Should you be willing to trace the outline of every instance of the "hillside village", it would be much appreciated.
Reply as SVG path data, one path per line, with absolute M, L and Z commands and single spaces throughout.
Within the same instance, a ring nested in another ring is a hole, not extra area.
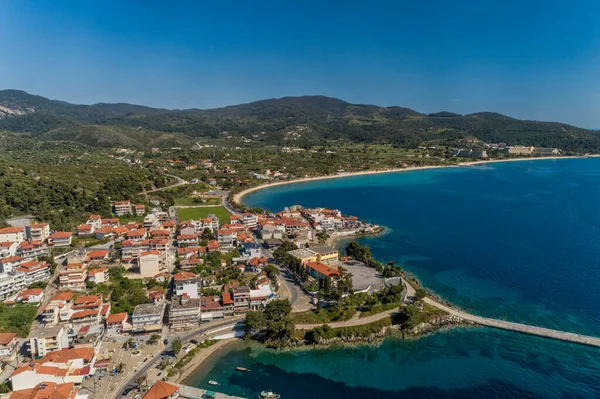
M 0 351 L 3 366 L 2 377 L 6 378 L 15 398 L 51 389 L 67 398 L 81 398 L 86 396 L 81 390 L 90 378 L 97 384 L 119 378 L 125 382 L 136 370 L 124 362 L 124 352 L 138 353 L 146 359 L 157 351 L 166 350 L 187 331 L 199 331 L 205 323 L 242 320 L 246 312 L 264 309 L 268 303 L 281 296 L 280 266 L 276 266 L 273 252 L 282 251 L 303 267 L 295 271 L 298 281 L 308 285 L 326 279 L 334 286 L 348 260 L 327 244 L 332 238 L 379 232 L 382 228 L 364 222 L 353 216 L 344 216 L 340 210 L 294 206 L 277 213 L 232 212 L 226 219 L 213 214 L 197 219 L 179 220 L 177 214 L 124 200 L 114 201 L 111 218 L 93 214 L 73 231 L 54 231 L 48 223 L 35 221 L 24 225 L 0 229 L 0 298 L 8 308 L 36 307 L 31 326 L 20 331 L 0 333 Z M 90 239 L 96 245 L 74 248 L 73 241 Z M 122 223 L 123 217 L 138 219 Z M 187 344 L 186 354 L 194 344 Z

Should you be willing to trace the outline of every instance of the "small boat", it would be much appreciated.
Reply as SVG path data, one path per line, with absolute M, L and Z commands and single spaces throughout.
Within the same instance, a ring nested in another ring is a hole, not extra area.
M 207 382 L 209 383 L 207 384 L 212 385 L 218 385 L 218 382 L 213 380 L 211 380 Z
M 280 397 L 280 395 L 275 393 L 271 391 L 262 391 L 259 396 L 259 399 L 279 399 Z
M 239 371 L 249 371 L 247 368 L 239 366 L 238 366 L 235 368 Z

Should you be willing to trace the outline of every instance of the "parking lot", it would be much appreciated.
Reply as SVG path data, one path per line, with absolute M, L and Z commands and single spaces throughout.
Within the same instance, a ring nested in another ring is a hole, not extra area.
M 381 290 L 384 285 L 384 280 L 376 269 L 367 266 L 361 262 L 353 260 L 342 262 L 337 262 L 333 265 L 337 267 L 342 267 L 352 274 L 353 292 L 363 292 L 361 291 L 375 292 Z

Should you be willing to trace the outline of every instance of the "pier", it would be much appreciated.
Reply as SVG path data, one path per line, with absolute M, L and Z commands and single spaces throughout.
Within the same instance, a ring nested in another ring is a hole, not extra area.
M 480 325 L 511 331 L 569 342 L 591 346 L 600 347 L 600 338 L 545 328 L 507 321 L 476 316 L 465 312 L 454 309 L 439 303 L 429 298 L 425 298 L 424 302 L 430 305 L 445 311 L 452 315 L 457 316 L 465 320 L 473 322 Z
M 168 383 L 179 387 L 177 392 L 181 398 L 192 399 L 242 399 L 246 399 L 242 397 L 233 396 L 217 392 L 218 391 L 200 389 L 180 384 Z

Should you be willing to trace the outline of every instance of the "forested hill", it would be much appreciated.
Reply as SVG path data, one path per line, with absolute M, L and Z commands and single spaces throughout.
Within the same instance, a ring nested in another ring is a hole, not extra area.
M 560 123 L 518 120 L 501 114 L 486 112 L 463 115 L 443 111 L 426 115 L 407 108 L 352 104 L 338 99 L 321 96 L 288 97 L 260 101 L 210 110 L 167 110 L 122 103 L 114 104 L 75 105 L 14 90 L 0 91 L 0 129 L 28 133 L 42 140 L 70 140 L 93 146 L 111 146 L 120 145 L 134 147 L 187 145 L 193 143 L 198 137 L 217 138 L 243 136 L 254 141 L 270 144 L 303 146 L 335 141 L 370 142 L 382 142 L 407 147 L 414 147 L 425 144 L 434 145 L 453 144 L 464 138 L 474 137 L 487 142 L 504 142 L 510 145 L 529 145 L 555 147 L 574 152 L 600 152 L 600 133 Z

